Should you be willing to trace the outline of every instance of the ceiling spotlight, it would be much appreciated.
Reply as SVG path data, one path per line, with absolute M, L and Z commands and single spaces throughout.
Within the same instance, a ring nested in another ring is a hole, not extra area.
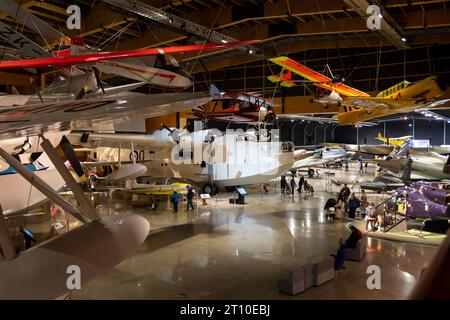
M 405 116 L 404 118 L 403 116 L 403 120 L 407 120 L 409 118 Z
M 426 113 L 425 116 L 428 117 L 432 117 L 432 115 L 428 113 Z
M 254 50 L 250 49 L 249 48 L 249 52 L 248 50 L 249 54 L 253 54 L 256 52 Z
M 406 42 L 408 40 L 404 37 L 403 37 L 400 39 L 404 42 Z
M 380 19 L 384 17 L 383 16 L 381 13 L 378 15 Z
M 412 124 L 407 125 L 410 127 L 412 127 Z

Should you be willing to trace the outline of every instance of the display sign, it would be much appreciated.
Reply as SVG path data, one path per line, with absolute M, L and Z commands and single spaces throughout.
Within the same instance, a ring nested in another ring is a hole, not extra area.
M 203 199 L 210 199 L 211 198 L 210 194 L 200 194 L 200 198 Z
M 236 187 L 236 191 L 242 196 L 244 196 L 248 194 L 248 193 L 245 188 L 241 187 Z

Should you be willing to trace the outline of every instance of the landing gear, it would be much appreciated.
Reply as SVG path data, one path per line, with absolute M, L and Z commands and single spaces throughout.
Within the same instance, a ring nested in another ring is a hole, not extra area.
M 315 173 L 314 169 L 308 169 L 308 174 L 309 178 L 313 178 Z
M 202 191 L 205 194 L 210 194 L 212 196 L 216 195 L 218 192 L 218 188 L 215 184 L 207 183 L 203 186 Z

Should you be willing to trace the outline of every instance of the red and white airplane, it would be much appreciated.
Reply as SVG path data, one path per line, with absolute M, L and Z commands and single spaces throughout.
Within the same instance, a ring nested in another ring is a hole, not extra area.
M 275 115 L 273 112 L 273 108 L 277 106 L 273 101 L 266 99 L 260 95 L 238 91 L 233 91 L 229 92 L 223 93 L 220 99 L 215 99 L 215 103 L 212 111 L 208 111 L 208 107 L 202 106 L 193 110 L 192 114 L 203 120 L 215 120 L 233 123 L 254 124 L 264 122 L 271 122 L 275 119 Z M 232 101 L 232 105 L 221 110 L 216 110 L 219 101 L 223 102 Z
M 182 46 L 176 46 L 161 48 L 155 48 L 107 52 L 102 52 L 94 51 L 85 46 L 82 38 L 72 38 L 71 46 L 67 49 L 54 52 L 54 57 L 11 61 L 0 61 L 0 69 L 15 68 L 45 68 L 50 66 L 66 68 L 75 65 L 87 64 L 94 67 L 99 71 L 124 77 L 156 86 L 175 89 L 185 89 L 192 86 L 192 78 L 180 66 L 175 58 L 169 54 L 211 50 L 215 50 L 248 45 L 258 41 L 248 41 L 225 43 L 213 43 Z

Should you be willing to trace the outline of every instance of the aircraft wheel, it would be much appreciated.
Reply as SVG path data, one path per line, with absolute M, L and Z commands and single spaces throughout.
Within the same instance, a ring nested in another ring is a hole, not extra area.
M 315 172 L 313 169 L 309 169 L 308 171 L 308 175 L 311 179 L 312 177 L 313 179 Z
M 212 196 L 217 194 L 218 192 L 218 187 L 214 184 L 207 183 L 203 186 L 202 191 L 205 194 L 210 194 Z

